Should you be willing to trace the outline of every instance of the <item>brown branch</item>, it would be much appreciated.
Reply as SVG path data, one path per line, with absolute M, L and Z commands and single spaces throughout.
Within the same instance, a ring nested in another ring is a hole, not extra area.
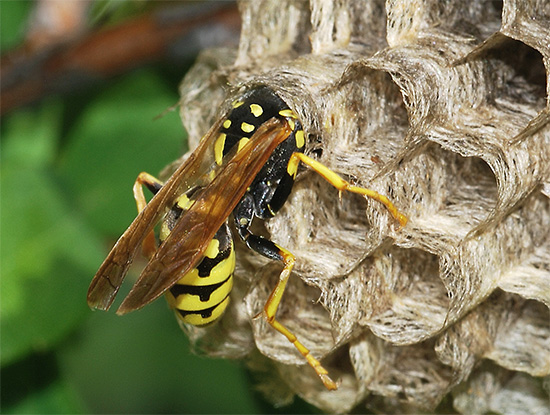
M 50 94 L 67 93 L 82 89 L 96 81 L 106 79 L 142 65 L 166 59 L 179 59 L 194 56 L 199 50 L 207 47 L 237 44 L 240 27 L 240 17 L 234 2 L 213 4 L 208 2 L 200 5 L 174 7 L 156 11 L 123 23 L 115 27 L 105 28 L 90 32 L 70 42 L 54 45 L 46 50 L 31 50 L 25 45 L 1 57 L 0 68 L 2 75 L 0 87 L 0 115 L 19 107 L 37 101 Z

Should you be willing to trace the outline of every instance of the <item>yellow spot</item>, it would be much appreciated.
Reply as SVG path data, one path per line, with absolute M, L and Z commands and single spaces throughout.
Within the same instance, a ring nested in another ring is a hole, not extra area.
M 241 151 L 244 147 L 250 140 L 250 139 L 246 137 L 243 137 L 239 140 L 238 145 L 237 152 Z
M 206 249 L 204 253 L 204 256 L 210 258 L 216 258 L 219 252 L 219 240 L 215 239 L 212 239 Z
M 224 128 L 228 129 L 231 125 L 231 121 L 232 120 L 228 119 L 224 121 L 223 126 Z
M 263 113 L 263 109 L 260 105 L 256 104 L 251 104 L 250 107 L 250 109 L 252 113 L 255 117 L 258 117 L 262 115 Z
M 184 194 L 177 199 L 177 204 L 181 209 L 186 210 L 192 205 L 192 202 L 186 194 Z
M 295 132 L 295 137 L 297 148 L 301 148 L 304 147 L 305 143 L 304 133 L 303 130 L 299 130 Z
M 251 133 L 250 132 L 254 131 L 255 127 L 254 125 L 249 124 L 245 122 L 244 121 L 241 125 L 242 132 L 243 131 L 247 133 Z
M 287 121 L 292 131 L 293 129 L 294 131 L 295 125 L 295 123 L 293 119 L 287 119 Z
M 215 161 L 218 165 L 221 165 L 223 160 L 223 151 L 225 144 L 226 134 L 222 133 L 221 133 L 217 139 L 214 145 L 214 149 Z
M 287 166 L 287 172 L 291 177 L 295 177 L 297 172 L 299 161 L 299 159 L 295 157 L 291 157 L 291 158 Z
M 290 109 L 285 109 L 280 111 L 279 112 L 279 113 L 281 116 L 290 118 L 297 119 L 297 117 L 295 113 Z
M 233 108 L 237 108 L 245 103 L 242 101 L 237 100 L 233 102 L 232 105 Z

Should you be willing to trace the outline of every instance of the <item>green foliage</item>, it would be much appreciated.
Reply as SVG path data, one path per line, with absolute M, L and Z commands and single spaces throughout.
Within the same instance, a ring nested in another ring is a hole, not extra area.
M 259 411 L 242 369 L 235 363 L 198 358 L 191 355 L 185 337 L 162 300 L 133 315 L 118 318 L 112 313 L 91 313 L 86 304 L 87 287 L 108 249 L 136 214 L 131 188 L 137 174 L 143 169 L 154 174 L 182 153 L 185 135 L 177 114 L 172 112 L 158 119 L 158 115 L 177 102 L 176 85 L 167 86 L 161 74 L 152 70 L 139 70 L 92 94 L 65 100 L 50 99 L 31 109 L 22 109 L 2 119 L 1 207 L 1 310 L 2 410 L 7 413 L 43 413 L 100 412 L 109 413 L 170 412 L 236 412 L 251 413 Z
M 156 174 L 185 151 L 185 133 L 176 111 L 157 117 L 178 102 L 177 81 L 158 68 L 139 70 L 83 93 L 65 98 L 50 98 L 30 108 L 24 108 L 3 117 L 1 121 L 0 212 L 0 281 L 1 297 L 0 344 L 2 371 L 1 409 L 3 413 L 49 414 L 62 413 L 248 413 L 271 412 L 276 410 L 258 399 L 245 371 L 235 362 L 198 358 L 190 353 L 187 340 L 163 300 L 122 318 L 110 313 L 91 312 L 86 304 L 86 291 L 93 276 L 113 243 L 137 214 L 131 188 L 140 170 Z M 1 2 L 2 47 L 18 40 L 17 34 L 31 2 Z M 309 407 L 299 403 L 295 411 L 308 413 Z M 125 290 L 136 276 L 136 270 L 131 270 Z
M 116 237 L 121 233 L 121 223 L 129 224 L 128 218 L 135 216 L 136 210 L 132 195 L 132 183 L 142 170 L 156 174 L 167 164 L 183 153 L 184 131 L 176 113 L 172 112 L 160 118 L 155 117 L 177 102 L 175 87 L 170 91 L 158 77 L 142 71 L 122 79 L 110 88 L 100 92 L 79 114 L 75 114 L 66 135 L 66 143 L 59 158 L 58 169 L 67 191 L 73 196 L 78 208 L 94 228 Z
M 101 258 L 102 252 L 98 237 L 69 207 L 63 195 L 48 171 L 16 166 L 11 162 L 2 162 L 1 247 L 2 276 L 1 283 L 2 297 L 1 344 L 3 365 L 11 362 L 34 350 L 49 349 L 65 336 L 83 317 L 87 310 L 81 299 L 87 284 L 86 277 Z
M 2 118 L 1 184 L 1 310 L 2 412 L 7 413 L 271 413 L 277 410 L 259 399 L 245 371 L 237 362 L 200 358 L 191 354 L 187 340 L 166 304 L 161 300 L 127 316 L 119 317 L 113 313 L 92 312 L 86 305 L 87 287 L 109 248 L 136 215 L 131 188 L 138 173 L 143 170 L 155 174 L 182 153 L 185 135 L 177 114 L 173 111 L 160 118 L 155 117 L 177 102 L 177 85 L 166 85 L 162 73 L 149 69 L 129 74 L 95 93 L 63 100 L 50 99 L 31 109 L 23 109 Z M 310 413 L 311 407 L 299 402 L 279 413 Z M 136 276 L 137 270 L 131 270 L 124 291 Z
M 155 174 L 182 153 L 185 135 L 178 116 L 174 111 L 156 120 L 158 115 L 177 102 L 176 85 L 166 86 L 161 74 L 152 70 L 141 70 L 127 76 L 95 93 L 65 100 L 51 99 L 32 109 L 23 109 L 2 119 L 1 208 L 1 308 L 2 410 L 13 413 L 60 413 L 75 412 L 122 413 L 194 412 L 259 412 L 243 370 L 236 363 L 197 358 L 191 355 L 185 337 L 162 300 L 132 315 L 119 318 L 112 313 L 91 313 L 86 304 L 87 287 L 110 246 L 136 214 L 131 188 L 138 173 L 145 170 Z
M 0 50 L 3 52 L 12 48 L 16 45 L 21 42 L 24 34 L 24 27 L 22 23 L 27 16 L 33 4 L 31 1 L 7 0 L 2 0 L 0 3 Z
M 141 168 L 155 173 L 181 153 L 184 133 L 176 113 L 171 113 L 156 122 L 154 117 L 177 101 L 176 88 L 170 89 L 153 70 L 143 70 L 130 75 L 92 96 L 86 96 L 76 114 L 72 105 L 78 98 L 65 101 L 51 99 L 34 108 L 17 111 L 2 119 L 1 210 L 1 343 L 3 376 L 2 389 L 3 408 L 17 412 L 66 412 L 67 379 L 59 376 L 26 395 L 13 400 L 15 391 L 9 385 L 27 377 L 25 361 L 33 360 L 39 354 L 55 352 L 55 357 L 61 360 L 67 339 L 76 336 L 91 314 L 85 300 L 88 285 L 113 238 L 120 233 L 136 214 L 130 187 Z M 94 356 L 84 356 L 92 361 Z
M 131 16 L 137 14 L 142 13 L 148 9 L 154 7 L 154 3 L 147 0 L 96 0 L 91 4 L 90 17 L 93 22 L 103 21 L 104 23 L 111 24 L 128 19 Z

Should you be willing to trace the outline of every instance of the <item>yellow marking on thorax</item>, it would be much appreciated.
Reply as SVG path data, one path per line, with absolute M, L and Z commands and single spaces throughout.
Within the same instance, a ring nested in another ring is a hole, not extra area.
M 239 140 L 238 145 L 237 152 L 241 151 L 244 147 L 250 140 L 250 139 L 246 137 L 243 137 Z
M 177 206 L 184 210 L 187 210 L 192 204 L 193 203 L 186 194 L 184 194 L 178 198 L 177 201 Z
M 230 119 L 226 119 L 223 123 L 223 127 L 227 129 L 231 126 L 231 121 Z
M 226 135 L 225 133 L 221 133 L 217 139 L 214 145 L 214 150 L 215 160 L 216 164 L 221 165 L 223 160 L 223 150 L 225 145 Z
M 245 101 L 235 100 L 237 101 L 233 101 L 232 106 L 233 108 L 237 108 L 245 103 L 243 102 Z
M 295 178 L 297 172 L 298 166 L 298 164 L 296 163 L 291 163 L 289 162 L 287 166 L 287 172 L 291 177 Z
M 286 109 L 279 111 L 279 115 L 283 116 L 284 117 L 295 119 L 297 119 L 297 117 L 295 113 L 290 109 L 286 108 L 288 109 Z
M 260 105 L 256 104 L 251 104 L 250 107 L 250 109 L 252 113 L 255 117 L 258 117 L 262 115 L 263 113 L 263 109 Z
M 297 119 L 297 117 L 295 113 L 290 109 L 286 109 L 279 111 L 279 115 L 280 115 L 286 118 L 289 125 L 292 130 L 296 129 L 295 128 L 295 121 L 293 120 Z
M 241 124 L 241 128 L 243 132 L 249 133 L 255 130 L 255 126 L 251 124 L 244 122 Z
M 301 148 L 304 147 L 305 143 L 305 139 L 303 130 L 299 130 L 295 132 L 295 136 L 296 144 L 297 148 Z

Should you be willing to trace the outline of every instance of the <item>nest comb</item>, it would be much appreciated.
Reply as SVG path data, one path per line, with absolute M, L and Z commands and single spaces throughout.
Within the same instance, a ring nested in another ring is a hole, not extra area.
M 274 286 L 281 267 L 253 254 L 237 241 L 236 281 L 230 309 L 216 326 L 201 329 L 185 327 L 196 350 L 212 356 L 245 359 L 258 378 L 258 386 L 276 404 L 288 403 L 296 394 L 327 412 L 347 412 L 360 403 L 375 411 L 437 411 L 443 401 L 461 413 L 541 413 L 550 411 L 547 380 L 550 373 L 550 98 L 550 8 L 545 1 L 394 0 L 382 1 L 269 0 L 240 2 L 243 25 L 239 48 L 204 51 L 181 85 L 181 115 L 190 137 L 190 149 L 239 94 L 259 83 L 271 86 L 299 116 L 308 135 L 308 153 L 315 153 L 324 164 L 355 183 L 387 195 L 410 220 L 401 230 L 377 202 L 338 192 L 307 168 L 300 172 L 294 191 L 280 213 L 266 224 L 266 234 L 296 255 L 297 261 L 277 318 L 291 329 L 341 383 L 338 390 L 328 393 L 291 344 L 259 319 L 254 319 Z

